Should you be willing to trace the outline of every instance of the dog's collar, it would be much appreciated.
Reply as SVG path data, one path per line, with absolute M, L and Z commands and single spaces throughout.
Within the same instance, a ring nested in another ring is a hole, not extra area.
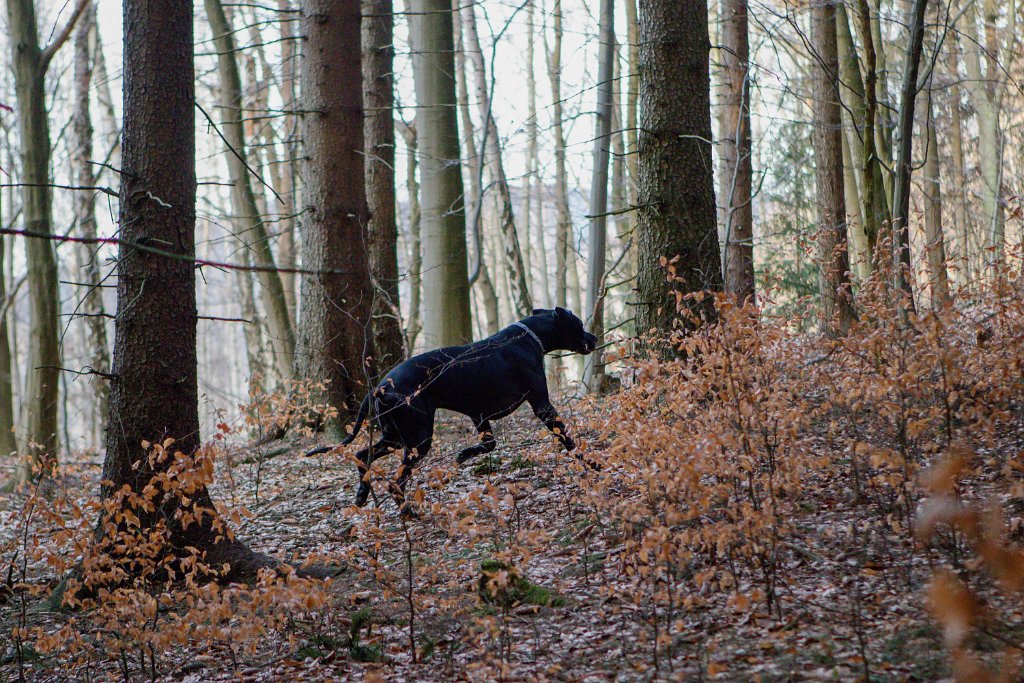
M 547 353 L 543 343 L 537 334 L 531 329 L 522 322 L 515 322 L 514 325 L 519 327 L 523 329 L 528 335 L 534 339 L 541 349 L 542 353 Z

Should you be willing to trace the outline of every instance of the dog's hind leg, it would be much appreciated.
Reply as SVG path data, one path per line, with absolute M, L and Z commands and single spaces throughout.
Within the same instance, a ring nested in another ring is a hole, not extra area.
M 373 445 L 362 449 L 356 453 L 357 466 L 359 475 L 359 482 L 355 501 L 356 505 L 362 507 L 366 502 L 372 490 L 369 480 L 369 469 L 375 459 L 386 453 L 387 449 L 394 446 L 387 438 L 382 438 Z
M 480 436 L 480 443 L 465 448 L 457 455 L 457 463 L 462 464 L 470 459 L 482 454 L 492 452 L 496 447 L 496 441 L 489 420 L 485 419 L 477 423 L 477 430 Z
M 401 514 L 407 517 L 415 517 L 416 513 L 408 503 L 405 496 L 405 487 L 416 465 L 424 458 L 431 448 L 432 442 L 431 436 L 419 441 L 419 445 L 413 448 L 405 448 L 402 463 L 391 486 L 392 493 Z

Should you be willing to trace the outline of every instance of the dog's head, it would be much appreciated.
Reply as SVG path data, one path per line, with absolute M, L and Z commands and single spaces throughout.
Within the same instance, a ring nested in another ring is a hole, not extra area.
M 547 351 L 560 350 L 565 350 L 587 355 L 595 350 L 598 337 L 585 331 L 583 322 L 570 311 L 560 307 L 553 309 L 534 309 L 531 317 L 536 324 L 530 326 L 544 341 L 544 345 Z

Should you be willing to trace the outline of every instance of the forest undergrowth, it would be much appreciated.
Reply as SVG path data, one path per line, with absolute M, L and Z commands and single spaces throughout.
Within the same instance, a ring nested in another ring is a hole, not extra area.
M 453 454 L 474 437 L 469 425 L 453 418 L 439 422 L 438 447 L 409 484 L 420 517 L 402 519 L 386 491 L 396 458 L 383 458 L 374 465 L 375 496 L 363 511 L 351 506 L 355 482 L 353 451 L 304 459 L 310 435 L 252 447 L 284 410 L 314 411 L 319 407 L 258 395 L 197 454 L 175 453 L 173 441 L 151 445 L 150 457 L 175 463 L 141 491 L 119 490 L 111 500 L 97 501 L 99 466 L 89 458 L 62 465 L 54 478 L 1 500 L 0 680 L 431 680 L 1019 680 L 1024 642 L 1024 485 L 1024 295 L 1007 279 L 980 300 L 899 320 L 881 283 L 860 289 L 858 322 L 843 338 L 812 337 L 798 323 L 718 299 L 720 321 L 678 339 L 684 360 L 619 360 L 623 389 L 610 396 L 561 402 L 565 421 L 580 443 L 580 459 L 557 452 L 555 443 L 524 410 L 499 425 L 495 452 L 458 469 Z M 282 562 L 252 585 L 221 585 L 198 551 L 171 547 L 166 527 L 138 523 L 173 496 L 182 515 L 203 518 L 189 496 L 210 482 L 223 529 Z M 308 578 L 296 569 L 312 564 L 333 578 Z

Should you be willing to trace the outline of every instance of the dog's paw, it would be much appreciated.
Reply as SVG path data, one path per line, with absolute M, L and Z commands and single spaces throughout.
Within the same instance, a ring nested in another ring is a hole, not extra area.
M 568 452 L 575 451 L 576 445 L 572 438 L 568 436 L 564 436 L 561 440 L 561 444 L 564 449 Z

